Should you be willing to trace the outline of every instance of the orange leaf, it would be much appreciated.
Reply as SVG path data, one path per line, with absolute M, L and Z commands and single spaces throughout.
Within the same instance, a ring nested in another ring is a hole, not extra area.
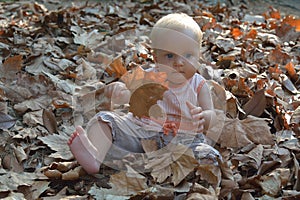
M 276 95 L 276 93 L 274 92 L 275 91 L 270 88 L 268 89 L 266 89 L 266 93 L 272 97 L 275 97 Z
M 285 64 L 291 60 L 290 56 L 286 53 L 282 51 L 280 47 L 275 48 L 277 49 L 272 50 L 268 56 L 268 61 L 272 64 L 283 64 L 281 65 Z
M 294 27 L 295 27 L 296 31 L 300 31 L 300 19 L 297 19 L 293 16 L 289 16 L 291 15 L 287 16 L 286 16 L 283 20 L 282 22 L 290 25 Z
M 271 7 L 270 17 L 276 19 L 280 20 L 279 19 L 281 18 L 279 10 L 276 9 Z
M 232 88 L 232 87 L 237 85 L 237 80 L 233 79 L 225 78 L 223 79 L 225 86 L 226 84 L 226 88 Z
M 120 56 L 118 57 L 114 60 L 113 61 L 110 65 L 110 66 L 106 68 L 106 72 L 111 76 L 116 77 L 114 78 L 119 78 L 127 72 L 127 70 L 123 64 L 122 59 L 122 57 Z
M 239 28 L 233 28 L 231 31 L 231 33 L 234 38 L 235 39 L 237 39 L 244 34 L 243 33 Z
M 257 31 L 255 29 L 251 29 L 247 34 L 245 37 L 245 39 L 255 39 L 257 35 Z
M 151 72 L 153 71 L 147 72 L 140 67 L 136 67 L 131 71 L 124 74 L 121 78 L 121 79 L 126 85 L 129 90 L 133 91 L 144 84 L 149 83 L 154 83 L 164 85 L 162 86 L 167 87 L 166 76 L 166 74 L 162 72 Z
M 290 62 L 289 63 L 285 65 L 285 69 L 287 70 L 288 74 L 294 82 L 298 80 L 298 74 L 297 74 L 293 64 L 294 63 Z
M 5 60 L 3 64 L 4 71 L 8 72 L 9 71 L 20 71 L 22 67 L 22 55 L 15 55 L 17 56 L 10 57 Z
M 249 87 L 245 82 L 245 78 L 243 78 L 241 77 L 238 82 L 238 86 L 239 94 L 244 94 L 252 96 L 253 94 L 253 93 Z
M 264 88 L 264 83 L 266 82 L 262 79 L 259 79 L 257 82 L 257 90 L 260 90 Z
M 279 65 L 275 65 L 275 67 L 269 67 L 268 70 L 270 74 L 275 74 L 273 73 L 278 74 L 284 73 L 282 71 L 278 66 Z

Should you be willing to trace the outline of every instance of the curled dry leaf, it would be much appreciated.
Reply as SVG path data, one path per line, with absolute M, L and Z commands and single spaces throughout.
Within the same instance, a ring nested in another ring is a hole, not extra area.
M 47 169 L 44 171 L 44 175 L 48 177 L 48 178 L 55 179 L 61 179 L 62 175 L 62 174 L 59 170 L 55 169 L 51 170 L 52 169 Z
M 62 174 L 62 180 L 76 180 L 80 177 L 85 174 L 85 172 L 81 166 L 76 167 L 75 169 L 71 169 L 71 170 L 66 172 Z

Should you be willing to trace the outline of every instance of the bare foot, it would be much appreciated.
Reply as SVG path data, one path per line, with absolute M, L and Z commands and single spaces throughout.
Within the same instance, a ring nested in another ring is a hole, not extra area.
M 80 165 L 84 168 L 87 173 L 92 174 L 98 173 L 101 164 L 97 159 L 97 157 L 99 153 L 97 150 L 88 138 L 86 133 L 84 129 L 80 126 L 78 126 L 75 131 L 71 136 L 68 142 L 68 144 L 72 153 Z

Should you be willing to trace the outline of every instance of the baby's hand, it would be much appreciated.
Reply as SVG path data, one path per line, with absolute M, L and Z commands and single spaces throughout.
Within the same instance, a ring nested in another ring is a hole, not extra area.
M 192 117 L 193 121 L 193 124 L 195 128 L 198 128 L 196 129 L 200 132 L 203 132 L 204 130 L 204 125 L 205 121 L 204 116 L 202 112 L 203 111 L 201 107 L 198 107 L 194 105 L 188 101 L 186 103 L 189 109 L 190 109 L 190 113 Z
M 127 88 L 125 84 L 121 82 L 114 82 L 112 83 L 107 85 L 104 90 L 105 95 L 111 99 L 112 103 L 117 104 L 125 104 L 129 103 L 130 97 L 130 92 Z

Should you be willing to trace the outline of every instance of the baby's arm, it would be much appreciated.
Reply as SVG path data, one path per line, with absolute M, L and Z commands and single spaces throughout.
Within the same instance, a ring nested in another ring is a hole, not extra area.
M 110 98 L 113 104 L 128 104 L 130 99 L 131 94 L 130 92 L 124 83 L 122 82 L 116 81 L 118 82 L 113 82 L 107 85 L 104 90 L 105 95 Z
M 198 103 L 200 107 L 201 107 L 203 111 L 202 112 L 205 120 L 204 125 L 204 129 L 207 130 L 208 130 L 210 123 L 216 118 L 216 114 L 215 114 L 213 102 L 208 85 L 206 84 L 204 84 L 198 95 Z
M 187 104 L 190 110 L 191 115 L 195 122 L 199 124 L 199 131 L 203 131 L 208 129 L 211 121 L 216 117 L 215 113 L 212 99 L 209 88 L 208 87 L 206 84 L 204 84 L 199 93 L 197 99 L 198 97 L 198 106 L 193 105 L 189 102 L 187 102 Z

